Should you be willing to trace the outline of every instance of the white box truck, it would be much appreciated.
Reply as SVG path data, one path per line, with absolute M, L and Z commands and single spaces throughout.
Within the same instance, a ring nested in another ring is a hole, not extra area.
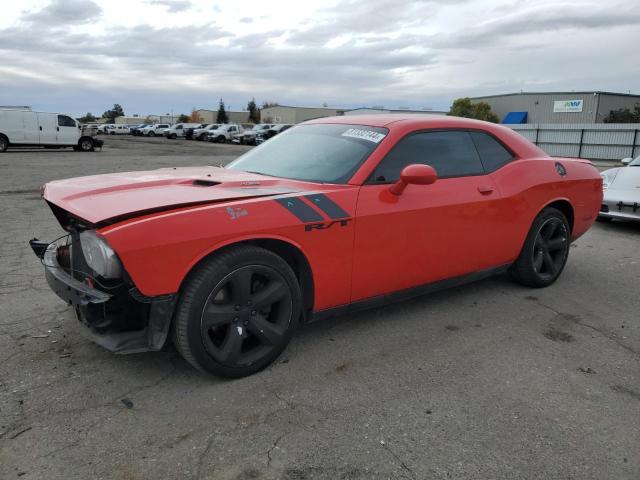
M 72 147 L 77 151 L 93 151 L 96 146 L 101 146 L 102 142 L 83 132 L 79 123 L 69 115 L 54 113 L 36 112 L 26 108 L 19 109 L 7 108 L 0 108 L 0 153 L 12 147 L 29 147 L 33 146 L 48 147 Z

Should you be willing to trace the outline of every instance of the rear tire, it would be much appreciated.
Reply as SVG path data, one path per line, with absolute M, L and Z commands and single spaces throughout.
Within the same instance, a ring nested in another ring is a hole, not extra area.
M 0 136 L 0 153 L 5 152 L 7 149 L 9 145 L 9 142 L 7 138 L 1 135 Z
M 282 258 L 270 251 L 255 246 L 238 246 L 221 253 L 215 254 L 203 262 L 190 274 L 181 291 L 180 298 L 176 311 L 173 332 L 174 343 L 184 359 L 201 371 L 228 378 L 243 377 L 262 370 L 274 361 L 286 347 L 296 329 L 301 312 L 302 296 L 296 275 Z
M 172 139 L 177 139 L 177 135 L 175 134 L 171 134 L 170 137 Z
M 510 273 L 514 280 L 524 285 L 536 288 L 546 287 L 554 283 L 561 273 L 567 261 L 571 240 L 570 226 L 564 214 L 555 208 L 547 207 L 535 218 L 522 250 L 518 258 L 511 268 Z
M 217 137 L 217 143 L 225 143 L 226 139 L 223 135 L 221 135 Z

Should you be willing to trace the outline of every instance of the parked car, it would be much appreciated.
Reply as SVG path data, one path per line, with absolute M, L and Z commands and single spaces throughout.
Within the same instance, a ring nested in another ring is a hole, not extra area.
M 121 125 L 117 124 L 108 130 L 108 131 L 110 135 L 122 135 L 129 134 L 130 132 L 130 127 L 127 125 Z
M 222 124 L 209 124 L 205 126 L 200 128 L 198 128 L 193 130 L 193 135 L 192 135 L 194 139 L 199 141 L 203 141 L 208 139 L 208 133 L 215 130 L 219 128 Z
M 207 139 L 211 142 L 221 143 L 230 142 L 235 134 L 242 132 L 242 127 L 236 124 L 222 124 L 224 125 L 219 125 L 217 129 L 209 130 L 207 134 Z
M 256 135 L 261 132 L 263 132 L 273 127 L 275 124 L 255 124 L 251 129 L 245 130 L 237 135 L 237 142 L 241 144 L 254 145 L 256 144 Z
M 164 131 L 172 126 L 168 124 L 154 124 L 140 129 L 141 135 L 151 137 L 158 136 L 162 136 Z
M 205 128 L 209 125 L 205 123 L 202 123 L 185 129 L 185 138 L 189 140 L 195 139 L 194 138 L 194 131 L 203 128 Z
M 640 156 L 634 159 L 630 158 L 622 159 L 623 167 L 614 168 L 603 171 L 601 174 L 603 181 L 603 189 L 604 195 L 602 205 L 599 214 L 599 220 L 604 221 L 610 221 L 614 219 L 640 221 Z
M 37 146 L 49 148 L 70 147 L 77 151 L 93 151 L 95 147 L 101 147 L 103 142 L 93 137 L 90 130 L 83 130 L 81 124 L 69 115 L 55 113 L 37 112 L 25 109 L 0 109 L 0 152 L 4 152 L 9 148 L 23 146 Z
M 96 343 L 119 353 L 161 350 L 170 337 L 183 357 L 198 369 L 228 378 L 253 374 L 273 362 L 286 347 L 299 323 L 366 308 L 481 279 L 507 270 L 518 283 L 537 288 L 552 285 L 564 269 L 572 242 L 591 228 L 602 202 L 602 180 L 596 168 L 587 160 L 552 157 L 513 130 L 497 124 L 456 117 L 372 115 L 318 119 L 303 123 L 239 157 L 225 168 L 209 167 L 172 168 L 47 182 L 41 193 L 68 236 L 53 243 L 30 241 L 43 265 L 47 282 L 90 331 Z
M 134 136 L 138 136 L 142 135 L 142 134 L 141 130 L 151 125 L 152 124 L 140 124 L 135 126 L 130 129 L 130 134 Z
M 163 131 L 163 134 L 166 138 L 173 139 L 180 137 L 185 137 L 185 130 L 188 128 L 195 128 L 201 124 L 195 123 L 178 123 Z
M 294 125 L 288 124 L 276 124 L 268 129 L 260 131 L 256 133 L 256 139 L 255 143 L 260 144 L 269 139 L 280 133 L 285 131 Z
M 116 125 L 114 124 L 101 124 L 97 129 L 97 133 L 98 135 L 105 134 L 109 134 L 110 130 Z

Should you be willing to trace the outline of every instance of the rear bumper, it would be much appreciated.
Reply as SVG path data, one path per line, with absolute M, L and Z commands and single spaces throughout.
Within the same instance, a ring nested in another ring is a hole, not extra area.
M 42 257 L 45 268 L 45 278 L 51 289 L 63 300 L 74 309 L 77 318 L 87 329 L 92 340 L 106 349 L 116 353 L 134 353 L 160 350 L 166 343 L 176 302 L 177 295 L 167 295 L 159 297 L 145 297 L 136 288 L 124 286 L 105 291 L 93 287 L 71 276 L 58 262 L 56 244 L 50 244 Z

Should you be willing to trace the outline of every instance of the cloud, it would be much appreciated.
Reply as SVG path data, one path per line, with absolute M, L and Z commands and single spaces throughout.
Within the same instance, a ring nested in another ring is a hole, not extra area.
M 101 15 L 102 9 L 94 2 L 90 0 L 54 0 L 45 7 L 38 11 L 26 15 L 22 18 L 25 22 L 33 24 L 44 24 L 52 26 L 62 26 L 78 24 L 83 24 L 95 19 Z
M 529 34 L 536 35 L 551 32 L 565 32 L 583 30 L 607 30 L 627 26 L 640 26 L 640 13 L 636 7 L 611 8 L 610 4 L 593 4 L 588 6 L 582 5 L 572 5 L 542 6 L 515 12 L 485 22 L 464 31 L 451 34 L 434 37 L 434 46 L 446 48 L 476 48 L 480 45 L 496 44 L 504 41 L 505 37 L 523 37 Z
M 38 11 L 30 11 L 0 31 L 0 104 L 8 93 L 25 104 L 31 104 L 38 85 L 66 99 L 76 99 L 79 114 L 88 111 L 87 102 L 138 104 L 149 101 L 185 109 L 222 97 L 237 105 L 252 97 L 290 103 L 361 105 L 374 104 L 446 107 L 452 98 L 532 88 L 626 90 L 639 88 L 635 47 L 640 41 L 640 14 L 625 2 L 593 3 L 587 0 L 540 0 L 534 7 L 504 0 L 412 1 L 398 6 L 397 0 L 327 0 L 320 8 L 272 11 L 259 1 L 244 0 L 241 17 L 237 8 L 204 0 L 130 0 L 126 13 L 109 3 L 73 0 L 54 0 Z M 149 103 L 147 111 L 156 111 L 155 103 Z
M 192 3 L 188 0 L 147 0 L 148 5 L 161 6 L 166 7 L 167 11 L 171 13 L 175 13 L 182 12 L 186 11 L 192 8 Z

